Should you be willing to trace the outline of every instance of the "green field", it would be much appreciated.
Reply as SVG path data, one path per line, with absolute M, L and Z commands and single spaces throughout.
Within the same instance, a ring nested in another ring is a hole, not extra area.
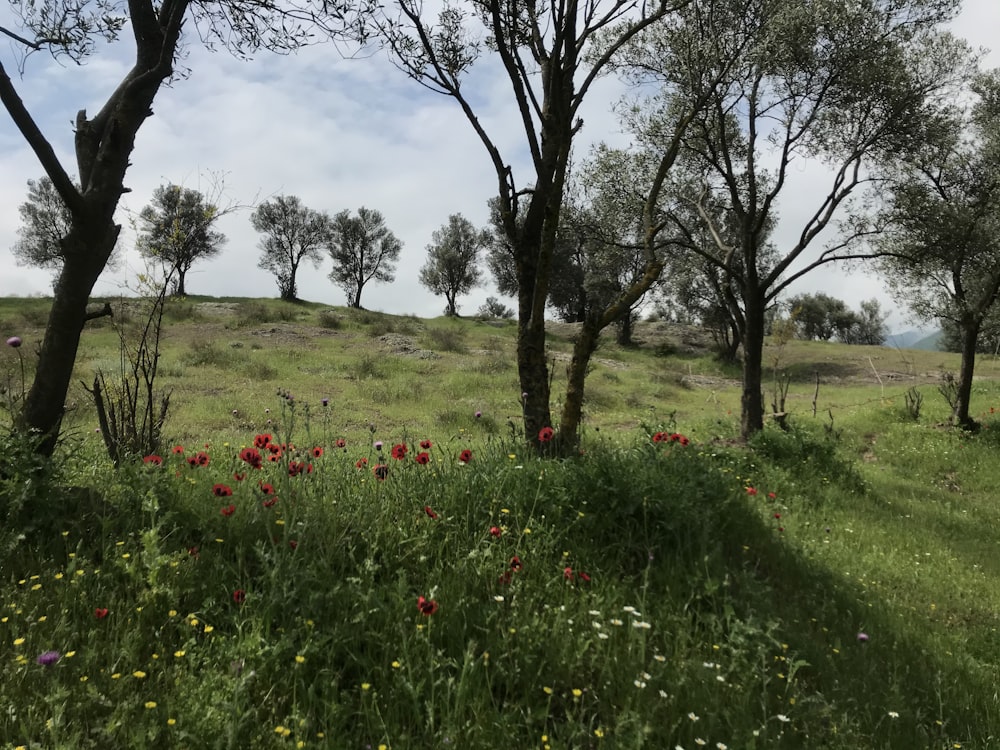
M 518 439 L 520 411 L 512 322 L 419 318 L 267 300 L 189 298 L 168 303 L 159 382 L 172 393 L 161 465 L 137 457 L 115 470 L 103 453 L 86 385 L 100 368 L 111 383 L 120 368 L 119 334 L 107 318 L 92 322 L 84 337 L 57 460 L 39 465 L 22 440 L 4 438 L 0 493 L 0 656 L 6 677 L 0 684 L 0 747 L 53 748 L 684 748 L 980 748 L 1000 748 L 998 685 L 1000 420 L 997 360 L 981 359 L 972 410 L 985 427 L 973 436 L 949 428 L 940 378 L 958 367 L 958 355 L 810 342 L 765 347 L 768 390 L 775 370 L 789 372 L 788 433 L 771 424 L 747 446 L 738 441 L 739 369 L 715 361 L 703 331 L 641 323 L 634 348 L 603 343 L 588 378 L 582 454 L 569 460 L 529 456 Z M 20 335 L 25 346 L 0 350 L 0 383 L 19 396 L 22 353 L 29 383 L 47 301 L 2 299 L 0 336 Z M 552 325 L 553 412 L 557 414 L 573 327 Z M 118 325 L 140 321 L 138 304 L 117 305 Z M 246 461 L 258 435 L 264 435 L 259 469 Z M 653 441 L 659 431 L 689 439 Z

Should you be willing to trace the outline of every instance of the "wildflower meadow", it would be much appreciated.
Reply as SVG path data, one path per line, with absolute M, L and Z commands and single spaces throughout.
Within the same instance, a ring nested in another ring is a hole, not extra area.
M 678 396 L 679 411 L 611 405 L 625 373 L 595 381 L 608 410 L 633 408 L 632 420 L 594 422 L 577 457 L 531 455 L 503 418 L 507 371 L 481 368 L 501 344 L 474 353 L 442 351 L 443 371 L 478 356 L 477 375 L 497 382 L 468 401 L 449 396 L 433 402 L 431 418 L 368 421 L 364 399 L 333 395 L 322 373 L 298 377 L 293 346 L 275 349 L 267 362 L 280 371 L 266 397 L 243 399 L 237 386 L 202 403 L 200 417 L 176 425 L 158 453 L 132 457 L 115 468 L 78 414 L 54 461 L 40 462 L 23 438 L 1 437 L 0 748 L 988 748 L 1000 746 L 1000 710 L 996 696 L 998 387 L 983 382 L 975 394 L 985 429 L 974 436 L 940 426 L 939 414 L 914 418 L 879 388 L 831 391 L 832 399 L 852 404 L 833 425 L 804 408 L 791 419 L 791 430 L 770 426 L 748 446 L 736 441 L 730 397 Z M 665 366 L 663 355 L 624 352 L 621 359 L 646 377 Z M 360 388 L 403 389 L 411 377 L 356 378 Z

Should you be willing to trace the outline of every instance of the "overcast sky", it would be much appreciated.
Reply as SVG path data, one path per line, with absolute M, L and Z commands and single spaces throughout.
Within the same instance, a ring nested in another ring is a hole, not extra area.
M 432 93 L 406 78 L 381 53 L 365 59 L 343 60 L 328 46 L 311 47 L 287 58 L 263 53 L 248 62 L 202 49 L 192 39 L 186 63 L 191 75 L 161 90 L 154 104 L 155 114 L 141 127 L 125 183 L 132 191 L 123 198 L 122 207 L 138 213 L 158 185 L 171 182 L 209 192 L 213 174 L 224 175 L 225 191 L 218 203 L 248 205 L 282 194 L 298 195 L 307 206 L 332 213 L 364 206 L 381 211 L 404 247 L 394 283 L 365 286 L 362 306 L 392 313 L 431 317 L 441 314 L 445 302 L 420 286 L 416 278 L 433 231 L 458 212 L 480 227 L 487 223 L 487 200 L 496 193 L 496 178 L 486 153 L 453 99 Z M 29 58 L 24 76 L 14 84 L 69 172 L 74 172 L 72 122 L 81 107 L 95 113 L 128 69 L 128 38 L 123 44 L 101 47 L 84 67 L 57 63 L 39 53 Z M 5 112 L 0 110 L 0 296 L 50 295 L 52 273 L 15 265 L 10 249 L 20 223 L 17 208 L 25 200 L 27 180 L 41 177 L 42 169 Z M 188 293 L 218 296 L 277 297 L 274 277 L 256 267 L 260 252 L 247 207 L 223 218 L 218 228 L 230 238 L 219 258 L 195 264 L 187 279 Z M 529 180 L 517 153 L 523 141 L 504 79 L 483 74 L 479 82 L 479 117 L 513 165 L 519 185 Z M 823 291 L 856 306 L 863 299 L 878 297 L 890 305 L 879 281 L 861 271 L 846 273 L 827 267 L 805 277 L 791 291 Z M 611 108 L 623 89 L 614 80 L 604 80 L 590 94 L 577 154 L 586 154 L 586 144 L 602 141 L 625 143 Z M 801 232 L 802 216 L 814 209 L 818 191 L 826 188 L 819 171 L 803 166 L 781 203 L 777 242 Z M 1000 1 L 967 0 L 953 31 L 977 47 L 1000 46 Z M 298 296 L 311 301 L 345 305 L 345 293 L 328 280 L 329 259 L 318 268 L 302 267 Z M 120 271 L 104 273 L 93 295 L 118 295 L 143 267 L 131 244 L 127 214 L 123 211 L 125 263 Z M 472 313 L 495 290 L 491 284 L 459 300 L 463 312 Z M 0 60 L 13 74 L 19 50 L 0 41 Z M 893 331 L 910 327 L 903 314 L 895 309 L 889 322 Z M 1000 50 L 986 56 L 984 67 L 1000 67 Z M 11 21 L 7 6 L 0 10 L 0 24 Z

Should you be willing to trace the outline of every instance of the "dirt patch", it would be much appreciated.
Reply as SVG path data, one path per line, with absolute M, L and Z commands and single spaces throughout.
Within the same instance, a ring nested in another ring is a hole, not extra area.
M 402 334 L 390 333 L 378 337 L 377 341 L 385 347 L 391 354 L 416 357 L 420 359 L 434 359 L 440 356 L 435 352 L 417 347 L 413 338 Z

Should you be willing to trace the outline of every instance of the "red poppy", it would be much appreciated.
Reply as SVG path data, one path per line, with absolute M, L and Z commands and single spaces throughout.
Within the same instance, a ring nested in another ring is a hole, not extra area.
M 106 618 L 109 612 L 108 608 L 95 608 L 94 611 L 95 618 L 99 620 Z
M 781 518 L 781 514 L 779 513 L 774 513 L 773 517 L 776 519 L 780 519 Z
M 421 465 L 425 465 L 430 462 L 430 458 L 429 454 L 425 451 L 418 453 L 415 457 L 415 462 Z
M 577 572 L 577 577 L 578 579 L 588 583 L 591 581 L 591 577 L 587 573 L 583 572 Z
M 290 547 L 293 551 L 297 549 L 298 543 L 296 540 L 289 540 L 289 545 Z
M 346 448 L 347 443 L 345 439 L 343 438 L 338 438 L 335 443 L 336 447 L 341 449 Z
M 391 451 L 391 455 L 394 459 L 401 460 L 404 458 L 408 451 L 407 445 L 403 444 L 397 444 L 393 446 Z
M 389 467 L 386 465 L 380 464 L 373 467 L 373 472 L 374 476 L 380 480 L 384 480 L 387 478 L 389 471 Z
M 203 451 L 199 451 L 194 457 L 195 461 L 198 466 L 205 466 L 209 465 L 210 461 L 210 456 Z
M 768 496 L 769 499 L 776 499 L 776 493 L 774 492 L 769 492 L 767 496 Z
M 148 455 L 143 458 L 144 464 L 158 466 L 162 465 L 163 461 L 162 457 L 158 455 Z
M 268 461 L 273 463 L 277 463 L 281 461 L 281 456 L 280 451 L 277 453 L 271 453 L 268 457 Z
M 564 568 L 563 575 L 565 580 L 572 580 L 573 576 L 573 571 L 571 567 L 568 566 Z
M 172 449 L 172 453 L 176 455 L 177 454 L 182 454 L 184 453 L 184 449 L 182 445 L 175 445 Z
M 261 449 L 268 447 L 271 441 L 272 437 L 270 434 L 257 434 L 254 439 L 254 446 Z
M 272 496 L 262 501 L 262 506 L 266 508 L 273 507 L 276 503 L 279 498 Z
M 552 440 L 554 436 L 554 432 L 553 428 L 548 426 L 541 428 L 538 434 L 538 438 L 539 442 L 544 443 L 548 442 Z
M 512 571 L 517 572 L 521 571 L 523 568 L 522 562 L 518 556 L 516 556 L 511 559 L 510 563 L 510 567 Z
M 239 455 L 240 459 L 249 464 L 255 468 L 260 468 L 262 464 L 262 460 L 259 451 L 255 448 L 248 447 L 241 450 Z
M 190 467 L 198 467 L 198 462 L 196 456 L 193 455 L 186 458 L 186 460 Z
M 294 477 L 301 473 L 305 468 L 305 464 L 293 461 L 290 461 L 288 467 L 288 474 L 290 477 Z
M 356 467 L 357 469 L 361 469 L 365 467 L 368 463 L 368 459 L 363 457 L 356 462 Z
M 421 449 L 425 450 L 429 450 L 433 445 L 431 441 L 426 439 L 420 441 L 419 445 Z
M 464 464 L 466 464 L 470 462 L 472 458 L 472 453 L 470 449 L 464 449 L 459 456 L 459 461 Z
M 234 481 L 241 482 L 246 478 L 246 472 L 234 472 L 233 477 Z
M 681 446 L 687 446 L 689 443 L 689 439 L 681 434 L 678 441 Z
M 224 507 L 220 511 L 223 516 L 228 517 L 232 516 L 236 512 L 236 507 L 233 503 L 229 505 Z
M 758 490 L 754 487 L 750 486 L 746 488 L 746 493 L 751 496 L 754 496 L 758 494 Z
M 427 599 L 423 596 L 418 596 L 417 607 L 421 614 L 428 616 L 432 615 L 438 610 L 438 603 L 434 600 Z
M 311 449 L 311 454 L 314 458 L 318 458 L 322 456 L 324 452 L 322 446 L 316 446 Z
M 235 603 L 240 604 L 244 603 L 246 598 L 246 592 L 242 589 L 235 589 L 232 594 L 232 598 Z
M 663 432 L 656 432 L 652 437 L 652 441 L 656 443 L 664 442 L 668 441 L 669 437 L 667 433 Z
M 225 497 L 232 496 L 233 493 L 231 488 L 227 485 L 218 483 L 213 486 L 213 494 L 218 497 Z
M 496 538 L 500 538 L 502 535 L 502 530 L 497 526 L 492 526 L 489 531 L 490 535 Z
M 436 519 L 440 516 L 428 505 L 424 505 L 424 511 L 428 517 L 432 519 Z
M 269 483 L 265 483 L 261 481 L 259 484 L 259 488 L 262 493 L 266 495 L 275 495 L 275 488 Z

